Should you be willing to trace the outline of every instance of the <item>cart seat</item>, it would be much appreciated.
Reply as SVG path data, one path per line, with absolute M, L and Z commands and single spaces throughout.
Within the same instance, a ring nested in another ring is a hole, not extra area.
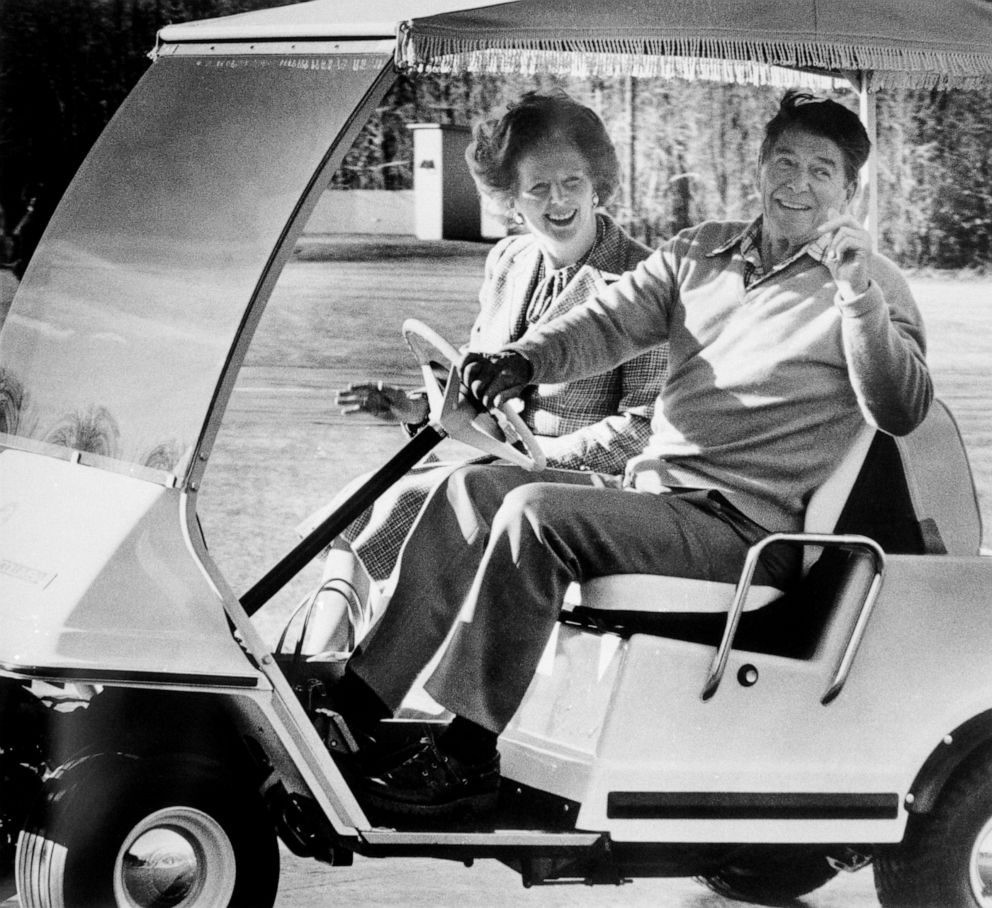
M 617 574 L 593 578 L 582 583 L 579 592 L 582 611 L 608 612 L 621 610 L 626 616 L 632 612 L 665 613 L 724 613 L 728 611 L 734 598 L 736 583 L 725 582 L 651 574 Z M 804 531 L 814 533 L 833 533 L 877 431 L 866 425 L 833 472 L 811 498 L 805 514 Z M 743 610 L 752 612 L 782 597 L 783 591 L 776 587 L 765 585 L 751 585 Z M 807 571 L 819 553 L 814 549 L 808 549 L 804 554 L 803 571 Z
M 804 518 L 805 533 L 857 533 L 873 538 L 890 554 L 977 555 L 981 542 L 981 520 L 972 474 L 957 424 L 944 402 L 935 399 L 924 422 L 908 436 L 895 438 L 866 425 L 833 473 L 811 498 Z M 625 626 L 638 612 L 647 615 L 727 613 L 733 600 L 736 584 L 650 574 L 620 574 L 594 578 L 583 583 L 571 602 L 584 614 L 606 617 L 625 615 Z M 784 592 L 771 586 L 751 586 L 744 609 L 751 612 L 782 598 Z M 804 550 L 803 576 L 823 554 L 810 545 Z

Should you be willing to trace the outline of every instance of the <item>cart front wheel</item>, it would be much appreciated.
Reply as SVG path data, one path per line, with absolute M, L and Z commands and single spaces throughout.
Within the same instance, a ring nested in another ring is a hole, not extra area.
M 20 836 L 17 853 L 17 881 L 21 904 L 27 908 L 110 906 L 125 908 L 202 908 L 209 906 L 273 906 L 278 883 L 279 861 L 275 833 L 256 792 L 234 784 L 218 765 L 197 756 L 145 759 L 103 753 L 66 765 L 47 782 L 43 798 Z

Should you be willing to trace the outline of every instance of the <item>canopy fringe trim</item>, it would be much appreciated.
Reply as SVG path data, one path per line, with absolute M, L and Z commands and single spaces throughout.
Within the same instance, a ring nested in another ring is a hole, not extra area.
M 758 42 L 741 39 L 592 37 L 578 40 L 531 35 L 488 38 L 434 33 L 408 22 L 400 26 L 395 61 L 400 68 L 426 72 L 458 73 L 467 71 L 530 75 L 539 71 L 578 77 L 630 76 L 718 80 L 728 82 L 786 85 L 796 82 L 796 75 L 778 68 L 836 73 L 838 79 L 850 72 L 868 72 L 868 90 L 914 87 L 977 87 L 992 76 L 992 53 L 987 54 L 777 41 Z

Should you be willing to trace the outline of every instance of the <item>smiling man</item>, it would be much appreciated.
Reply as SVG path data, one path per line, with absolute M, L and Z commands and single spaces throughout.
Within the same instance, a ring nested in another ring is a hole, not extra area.
M 851 116 L 845 108 L 814 96 L 795 93 L 788 96 L 779 115 L 769 123 L 760 153 L 761 172 L 760 185 L 764 218 L 749 231 L 751 238 L 760 237 L 760 267 L 772 269 L 794 257 L 820 236 L 825 237 L 813 254 L 820 254 L 834 229 L 851 225 L 850 218 L 837 218 L 851 203 L 858 187 L 858 171 L 870 152 L 867 136 L 860 130 L 830 129 L 830 121 L 838 118 L 838 108 Z M 818 105 L 810 108 L 802 117 L 804 105 Z
M 366 794 L 380 807 L 425 814 L 491 804 L 498 784 L 497 738 L 520 704 L 559 614 L 568 583 L 599 575 L 650 573 L 735 582 L 749 547 L 771 532 L 800 530 L 806 504 L 867 423 L 891 434 L 907 434 L 923 420 L 933 396 L 921 320 L 908 286 L 893 263 L 872 251 L 871 237 L 847 211 L 871 146 L 857 115 L 832 100 L 789 91 L 766 129 L 759 162 L 763 213 L 752 222 L 708 222 L 678 234 L 603 294 L 492 354 L 466 354 L 461 376 L 476 397 L 488 404 L 519 395 L 532 382 L 561 382 L 602 371 L 664 341 L 670 343 L 670 374 L 655 410 L 647 450 L 629 461 L 622 486 L 595 488 L 507 480 L 517 468 L 477 466 L 458 471 L 444 496 L 429 498 L 405 546 L 389 610 L 350 661 L 343 689 L 372 716 L 396 707 L 421 669 L 407 658 L 412 643 L 431 655 L 452 635 L 426 689 L 456 716 L 445 735 L 367 779 Z M 797 571 L 797 553 L 771 549 L 755 575 L 755 583 L 785 586 Z

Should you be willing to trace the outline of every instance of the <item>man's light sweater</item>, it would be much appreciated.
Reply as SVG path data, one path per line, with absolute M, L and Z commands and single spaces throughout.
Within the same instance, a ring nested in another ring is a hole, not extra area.
M 645 452 L 628 463 L 628 482 L 645 491 L 663 485 L 721 489 L 749 517 L 770 530 L 799 530 L 808 499 L 845 453 L 865 422 L 896 436 L 911 431 L 924 418 L 932 397 L 922 322 L 905 280 L 888 258 L 872 255 L 870 289 L 852 300 L 841 300 L 828 268 L 807 254 L 745 288 L 740 245 L 730 243 L 747 226 L 739 222 L 708 222 L 679 234 L 600 296 L 505 348 L 522 353 L 532 362 L 534 382 L 559 382 L 602 372 L 666 340 L 670 343 L 670 374 L 652 420 L 652 434 Z

